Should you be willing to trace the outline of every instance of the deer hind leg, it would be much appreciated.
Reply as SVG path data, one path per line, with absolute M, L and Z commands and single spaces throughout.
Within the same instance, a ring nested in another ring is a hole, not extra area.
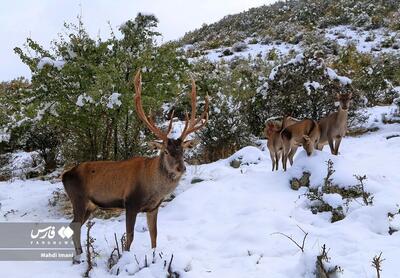
M 316 145 L 316 149 L 320 151 L 322 151 L 322 150 L 324 146 L 324 144 L 318 143 Z
M 133 241 L 134 234 L 134 230 L 137 214 L 138 213 L 136 209 L 129 206 L 126 206 L 126 242 L 125 251 L 129 251 L 130 249 L 131 244 Z
M 151 248 L 156 248 L 157 240 L 157 222 L 158 208 L 155 209 L 155 210 L 146 213 L 147 218 L 147 222 L 149 230 L 151 242 Z
M 338 155 L 339 148 L 342 138 L 343 137 L 337 137 L 335 141 L 335 145 L 334 152 L 335 155 Z
M 73 258 L 73 263 L 76 264 L 81 262 L 80 258 L 83 251 L 82 252 L 81 239 L 81 228 L 85 221 L 85 217 L 87 212 L 88 204 L 87 200 L 85 200 L 81 198 L 77 199 L 79 200 L 73 200 L 71 199 L 73 207 L 73 213 L 74 217 L 70 225 L 71 229 L 73 230 L 73 234 L 72 239 L 74 244 L 75 250 L 75 255 Z
M 97 207 L 95 204 L 90 201 L 89 201 L 87 206 L 86 211 L 84 215 L 84 218 L 82 222 L 82 225 L 86 222 L 92 213 Z
M 287 170 L 287 165 L 288 155 L 290 151 L 290 145 L 288 144 L 284 144 L 283 148 L 282 163 L 284 172 L 285 171 Z

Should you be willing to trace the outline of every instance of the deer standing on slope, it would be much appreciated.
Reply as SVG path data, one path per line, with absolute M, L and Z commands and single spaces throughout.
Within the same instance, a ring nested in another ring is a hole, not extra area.
M 293 157 L 299 146 L 302 145 L 306 152 L 309 157 L 312 154 L 319 141 L 320 133 L 320 129 L 318 124 L 316 121 L 309 119 L 305 119 L 282 130 L 281 135 L 282 139 L 283 149 L 282 162 L 284 171 L 288 170 L 287 169 L 287 161 L 290 153 Z
M 269 150 L 272 163 L 272 171 L 278 170 L 279 166 L 279 162 L 283 148 L 281 133 L 282 130 L 288 126 L 292 125 L 300 121 L 296 119 L 288 116 L 283 118 L 282 124 L 280 126 L 276 123 L 269 121 L 266 126 L 264 130 L 265 135 L 268 141 L 267 146 Z M 297 149 L 293 148 L 288 156 L 291 166 L 293 163 L 293 157 Z
M 203 127 L 208 120 L 208 100 L 206 96 L 204 112 L 196 119 L 196 85 L 192 78 L 191 105 L 191 115 L 186 114 L 186 122 L 181 135 L 178 139 L 171 139 L 167 137 L 172 127 L 172 115 L 166 132 L 161 131 L 154 123 L 151 118 L 146 116 L 142 107 L 141 96 L 141 75 L 139 70 L 135 77 L 135 104 L 137 115 L 145 124 L 162 142 L 150 142 L 151 147 L 160 150 L 160 155 L 151 158 L 143 157 L 136 157 L 123 161 L 107 161 L 85 162 L 64 173 L 62 179 L 66 191 L 72 203 L 74 216 L 71 227 L 74 231 L 73 238 L 76 254 L 73 261 L 79 264 L 82 251 L 80 239 L 81 235 L 81 228 L 95 208 L 126 208 L 126 250 L 129 251 L 132 242 L 136 217 L 139 212 L 146 212 L 152 248 L 156 248 L 157 228 L 157 219 L 158 209 L 164 198 L 176 188 L 180 179 L 186 170 L 183 158 L 184 149 L 193 147 L 196 142 L 192 140 L 184 141 L 187 136 Z
M 342 139 L 345 135 L 347 131 L 348 108 L 352 97 L 352 93 L 345 94 L 336 94 L 336 97 L 339 102 L 339 108 L 337 112 L 332 113 L 328 116 L 320 120 L 319 123 L 321 130 L 321 135 L 320 140 L 317 147 L 318 150 L 322 150 L 324 145 L 329 144 L 330 148 L 332 154 L 338 155 L 339 147 Z

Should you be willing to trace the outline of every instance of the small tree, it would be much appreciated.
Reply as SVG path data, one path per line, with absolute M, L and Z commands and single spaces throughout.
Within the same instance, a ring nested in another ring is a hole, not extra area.
M 251 134 L 249 128 L 243 120 L 244 118 L 241 113 L 243 107 L 241 102 L 237 101 L 233 96 L 226 96 L 221 93 L 217 93 L 211 100 L 212 108 L 210 111 L 210 119 L 207 125 L 199 132 L 201 155 L 203 162 L 211 162 L 222 158 L 226 158 L 249 143 Z
M 27 39 L 26 50 L 16 47 L 15 51 L 24 63 L 28 65 L 32 72 L 32 89 L 23 91 L 23 99 L 27 100 L 23 107 L 29 114 L 24 112 L 23 119 L 54 127 L 59 133 L 60 148 L 65 159 L 71 161 L 127 158 L 141 152 L 142 139 L 149 133 L 141 133 L 142 127 L 134 112 L 133 99 L 134 90 L 131 80 L 137 69 L 142 68 L 145 94 L 143 101 L 147 111 L 153 106 L 159 119 L 164 116 L 159 109 L 162 103 L 181 93 L 182 82 L 186 82 L 188 63 L 177 48 L 172 43 L 157 47 L 154 38 L 160 34 L 154 30 L 158 22 L 154 15 L 144 15 L 139 13 L 134 20 L 129 20 L 120 26 L 119 30 L 122 36 L 116 36 L 112 29 L 110 40 L 92 39 L 86 31 L 80 18 L 77 24 L 65 24 L 67 36 L 62 36 L 53 43 L 52 51 L 44 48 L 31 39 Z
M 353 92 L 353 101 L 349 111 L 350 123 L 356 119 L 363 120 L 358 110 L 362 105 L 360 94 L 351 84 L 351 80 L 346 77 L 338 75 L 333 69 L 328 67 L 322 58 L 315 58 L 306 54 L 306 56 L 299 55 L 285 64 L 276 66 L 271 72 L 269 76 L 267 95 L 264 107 L 269 110 L 271 115 L 289 115 L 300 118 L 311 118 L 317 120 L 338 109 L 334 106 L 335 100 L 336 93 L 342 93 Z

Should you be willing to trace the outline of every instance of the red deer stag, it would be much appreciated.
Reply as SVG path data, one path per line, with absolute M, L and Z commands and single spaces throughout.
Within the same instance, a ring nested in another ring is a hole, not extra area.
M 183 158 L 184 149 L 193 147 L 196 143 L 192 140 L 184 141 L 187 136 L 203 127 L 208 120 L 208 97 L 206 97 L 204 111 L 199 118 L 196 118 L 196 85 L 192 78 L 191 105 L 191 111 L 190 120 L 187 112 L 185 125 L 181 135 L 178 139 L 172 139 L 167 137 L 172 127 L 172 115 L 166 133 L 156 126 L 151 118 L 146 116 L 142 106 L 141 95 L 141 74 L 139 70 L 134 79 L 136 93 L 134 98 L 137 115 L 162 143 L 158 142 L 149 142 L 152 148 L 161 150 L 157 157 L 136 157 L 123 161 L 107 161 L 85 162 L 64 173 L 62 179 L 66 191 L 72 203 L 74 216 L 71 227 L 74 231 L 73 240 L 76 254 L 74 258 L 74 263 L 79 263 L 82 250 L 80 239 L 81 235 L 81 228 L 95 208 L 124 208 L 126 212 L 126 250 L 129 251 L 133 238 L 134 229 L 137 213 L 146 212 L 152 248 L 156 248 L 157 228 L 157 219 L 158 209 L 164 198 L 176 188 L 181 177 L 186 170 Z
M 283 148 L 281 133 L 282 130 L 288 126 L 292 125 L 300 121 L 296 119 L 288 116 L 283 118 L 282 124 L 280 125 L 271 121 L 268 121 L 266 126 L 264 130 L 265 135 L 268 141 L 267 146 L 269 150 L 272 163 L 272 171 L 277 170 L 279 166 L 279 162 Z M 289 160 L 291 165 L 293 164 L 293 157 L 296 152 L 297 148 L 293 148 L 288 155 Z
M 348 93 L 346 94 L 336 94 L 336 97 L 339 102 L 339 108 L 337 112 L 332 113 L 328 116 L 320 120 L 319 123 L 321 130 L 321 137 L 317 147 L 319 151 L 322 150 L 325 144 L 329 144 L 330 148 L 332 154 L 338 155 L 339 147 L 342 139 L 345 135 L 347 131 L 347 127 L 348 111 L 349 105 L 352 98 L 352 93 Z
M 288 170 L 287 169 L 287 162 L 289 154 L 294 155 L 298 147 L 299 147 L 301 144 L 306 151 L 308 156 L 312 154 L 319 141 L 320 133 L 320 129 L 318 124 L 316 121 L 309 119 L 305 119 L 282 130 L 281 134 L 282 138 L 283 150 L 282 162 L 284 171 Z

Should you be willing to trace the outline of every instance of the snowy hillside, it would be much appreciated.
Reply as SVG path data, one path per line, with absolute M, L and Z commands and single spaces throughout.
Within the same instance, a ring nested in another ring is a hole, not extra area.
M 400 244 L 400 232 L 388 233 L 389 229 L 400 230 L 400 215 L 396 214 L 400 204 L 400 155 L 400 130 L 400 124 L 385 124 L 381 122 L 382 114 L 392 112 L 393 106 L 370 108 L 370 116 L 367 126 L 380 128 L 375 132 L 371 132 L 358 137 L 346 137 L 342 142 L 339 156 L 332 156 L 326 148 L 308 158 L 302 150 L 296 155 L 294 165 L 286 171 L 271 172 L 271 162 L 266 148 L 246 147 L 227 159 L 204 165 L 188 167 L 188 172 L 177 188 L 175 200 L 164 204 L 159 213 L 159 229 L 158 246 L 153 257 L 144 215 L 137 218 L 133 247 L 129 253 L 125 253 L 110 272 L 107 268 L 107 260 L 114 247 L 114 233 L 121 237 L 125 229 L 125 215 L 106 220 L 94 219 L 95 223 L 91 233 L 96 239 L 94 246 L 99 255 L 96 266 L 91 273 L 92 277 L 110 276 L 118 271 L 121 278 L 132 274 L 136 277 L 164 277 L 172 255 L 171 269 L 184 277 L 314 277 L 316 258 L 325 243 L 329 250 L 330 266 L 338 265 L 343 270 L 337 277 L 376 277 L 375 269 L 371 265 L 372 258 L 382 252 L 382 277 L 400 277 L 400 271 L 398 267 Z M 62 187 L 61 183 L 36 180 L 0 182 L 1 221 L 59 221 L 66 220 L 56 208 L 48 205 L 52 192 Z M 364 189 L 373 195 L 373 205 L 365 205 L 360 198 L 347 202 L 338 194 L 324 194 L 323 199 L 333 207 L 343 206 L 344 220 L 331 223 L 331 212 L 311 213 L 311 201 L 306 197 L 307 187 L 302 187 L 297 191 L 290 188 L 290 181 L 293 177 L 300 178 L 304 171 L 311 172 L 310 187 L 322 186 L 327 170 L 326 162 L 330 159 L 334 163 L 333 183 L 345 188 L 357 184 L 354 174 L 367 176 Z M 70 262 L 0 262 L 0 277 L 77 277 L 85 272 L 86 264 L 74 265 Z M 304 234 L 301 229 L 308 233 L 303 252 L 282 233 L 301 244 Z M 231 160 L 242 161 L 239 168 L 231 168 Z M 204 181 L 191 184 L 193 177 Z M 150 266 L 143 268 L 146 257 Z
M 280 41 L 282 40 L 268 40 L 264 42 L 262 38 L 255 39 L 250 36 L 242 41 L 244 42 L 234 44 L 230 47 L 224 47 L 212 49 L 207 49 L 196 53 L 196 45 L 186 45 L 182 48 L 189 57 L 196 56 L 190 60 L 195 61 L 204 58 L 214 62 L 221 60 L 229 61 L 238 57 L 251 59 L 260 58 L 270 60 L 278 59 L 283 59 L 289 55 L 294 56 L 304 50 L 304 41 L 296 44 Z M 351 26 L 343 25 L 337 26 L 325 29 L 319 29 L 318 31 L 324 38 L 337 44 L 342 47 L 352 44 L 356 47 L 357 51 L 361 53 L 369 53 L 373 55 L 378 56 L 384 53 L 389 53 L 396 54 L 400 46 L 400 39 L 397 32 L 392 31 L 388 29 L 383 28 L 372 30 L 368 30 Z M 198 55 L 193 55 L 194 52 Z

